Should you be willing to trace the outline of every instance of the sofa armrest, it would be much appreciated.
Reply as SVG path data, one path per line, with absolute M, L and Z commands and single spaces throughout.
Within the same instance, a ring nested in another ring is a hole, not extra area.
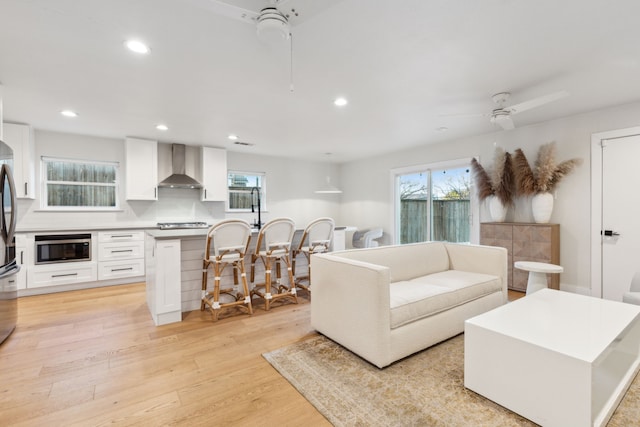
M 326 254 L 318 254 L 311 257 L 312 273 L 311 326 L 321 333 L 379 366 L 385 366 L 389 357 L 390 315 L 389 268 L 383 266 Z
M 450 265 L 450 269 L 494 275 L 500 277 L 502 282 L 502 290 L 505 304 L 508 299 L 508 253 L 505 248 L 492 246 L 463 244 L 445 243 L 449 255 Z

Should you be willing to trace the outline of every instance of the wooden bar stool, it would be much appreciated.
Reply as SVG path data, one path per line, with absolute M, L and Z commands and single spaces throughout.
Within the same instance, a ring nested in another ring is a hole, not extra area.
M 333 237 L 335 223 L 333 219 L 328 217 L 323 217 L 310 222 L 305 229 L 297 249 L 293 250 L 292 259 L 294 279 L 295 286 L 305 290 L 310 294 L 311 286 L 311 255 L 315 253 L 323 253 L 329 251 Z M 304 254 L 308 264 L 306 274 L 299 276 L 296 271 L 296 259 L 299 254 Z
M 214 320 L 218 320 L 220 309 L 230 307 L 245 307 L 249 315 L 253 314 L 251 299 L 246 276 L 244 260 L 251 236 L 251 228 L 248 222 L 238 219 L 228 219 L 213 225 L 208 231 L 204 258 L 203 263 L 201 312 L 207 307 L 211 310 Z M 233 270 L 234 286 L 221 288 L 221 277 L 224 270 L 227 266 L 232 266 Z M 213 266 L 214 278 L 214 285 L 212 291 L 207 292 L 209 266 Z M 242 281 L 242 293 L 235 292 L 238 282 L 238 272 Z M 224 300 L 220 299 L 224 296 Z
M 290 298 L 297 304 L 296 290 L 292 273 L 291 256 L 291 246 L 295 228 L 293 220 L 286 218 L 276 218 L 266 223 L 260 231 L 254 253 L 251 262 L 251 280 L 254 285 L 250 296 L 255 295 L 265 300 L 265 310 L 269 311 L 272 301 L 284 298 Z M 255 264 L 257 260 L 262 260 L 265 270 L 265 279 L 264 283 L 255 284 Z M 288 276 L 288 284 L 284 285 L 281 280 L 280 263 L 286 264 Z M 276 282 L 272 282 L 272 268 L 276 266 Z

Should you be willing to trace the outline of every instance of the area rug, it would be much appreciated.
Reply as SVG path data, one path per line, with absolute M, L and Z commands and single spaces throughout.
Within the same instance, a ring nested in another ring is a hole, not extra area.
M 322 335 L 264 354 L 265 359 L 335 426 L 536 426 L 532 422 L 465 388 L 463 379 L 464 367 L 464 338 L 462 334 L 380 370 Z M 640 381 L 637 376 L 609 423 L 609 427 L 640 425 Z

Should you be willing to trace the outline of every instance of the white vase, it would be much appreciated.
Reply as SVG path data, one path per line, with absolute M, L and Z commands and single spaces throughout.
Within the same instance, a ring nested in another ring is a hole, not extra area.
M 493 196 L 489 196 L 489 210 L 492 221 L 497 222 L 504 222 L 505 218 L 506 218 L 507 208 L 506 206 L 502 204 L 501 200 L 497 197 L 492 195 Z
M 532 197 L 532 210 L 535 223 L 548 223 L 550 219 L 553 210 L 554 200 L 554 196 L 550 193 L 547 192 L 543 193 L 538 193 Z

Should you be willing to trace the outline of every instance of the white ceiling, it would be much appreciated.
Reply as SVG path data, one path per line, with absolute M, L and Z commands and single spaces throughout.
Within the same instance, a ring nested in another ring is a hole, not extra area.
M 293 93 L 290 89 L 289 44 L 267 44 L 256 37 L 255 26 L 220 14 L 205 0 L 0 0 L 0 81 L 4 88 L 4 120 L 28 123 L 40 129 L 119 138 L 134 136 L 169 142 L 210 145 L 243 152 L 315 159 L 330 151 L 338 162 L 466 136 L 499 131 L 486 117 L 449 117 L 458 113 L 489 113 L 493 107 L 491 94 L 510 90 L 512 104 L 565 89 L 571 96 L 513 117 L 517 127 L 610 106 L 640 100 L 640 2 L 636 0 L 385 0 L 291 0 L 284 6 L 297 8 L 302 17 L 293 26 Z M 136 56 L 123 47 L 124 40 L 135 37 L 146 41 L 152 48 L 150 55 Z M 244 8 L 259 10 L 268 0 L 224 0 Z M 234 146 L 226 135 L 236 133 L 242 141 L 253 143 L 253 147 Z M 336 108 L 331 101 L 340 94 L 348 98 L 348 106 Z M 76 119 L 63 118 L 58 112 L 71 108 L 80 114 Z M 169 132 L 155 130 L 157 123 L 168 124 Z M 444 125 L 446 132 L 435 131 Z

